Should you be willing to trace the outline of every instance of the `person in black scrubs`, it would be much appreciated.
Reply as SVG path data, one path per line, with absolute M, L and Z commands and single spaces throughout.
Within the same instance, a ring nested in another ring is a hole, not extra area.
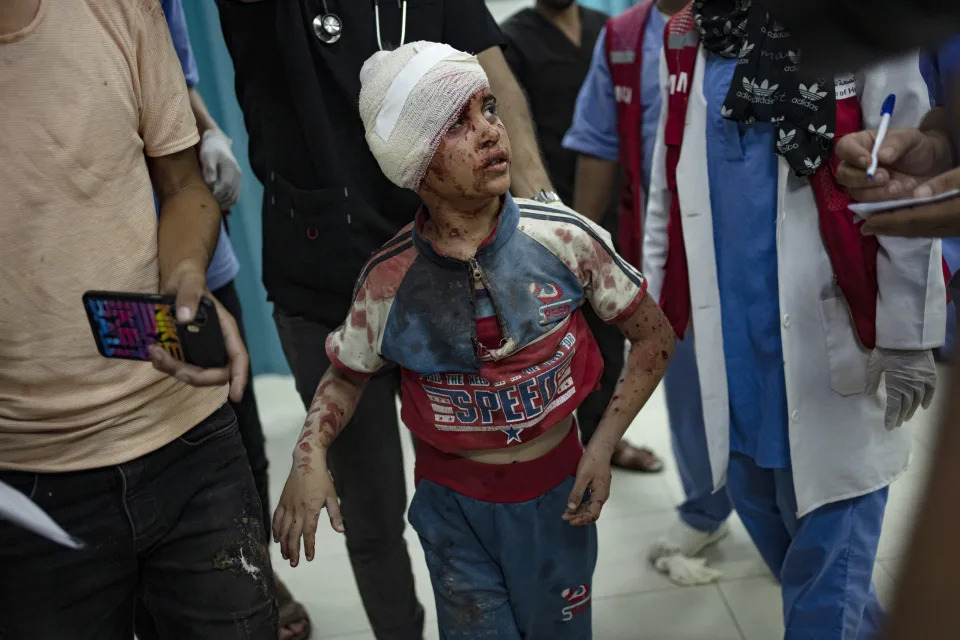
M 562 141 L 573 121 L 577 96 L 590 68 L 592 54 L 598 38 L 608 18 L 605 14 L 580 5 L 574 0 L 537 0 L 534 7 L 521 10 L 506 20 L 501 27 L 507 43 L 505 54 L 508 63 L 528 98 L 549 175 L 562 202 L 573 205 L 577 152 L 563 148 Z M 584 308 L 584 314 L 601 350 L 605 366 L 599 389 L 585 400 L 578 410 L 578 419 L 584 444 L 593 435 L 612 396 L 624 365 L 625 350 L 623 336 L 617 328 L 601 321 L 591 309 Z M 614 466 L 641 472 L 660 472 L 663 468 L 663 462 L 649 449 L 634 447 L 624 440 L 618 444 L 612 461 Z M 616 238 L 618 198 L 611 198 L 601 224 Z
M 325 354 L 325 339 L 346 317 L 357 277 L 367 258 L 413 219 L 421 203 L 415 193 L 398 188 L 384 176 L 366 144 L 358 107 L 360 67 L 375 51 L 419 40 L 443 42 L 461 50 L 477 53 L 500 103 L 502 116 L 514 144 L 513 194 L 548 201 L 557 199 L 541 161 L 524 96 L 503 57 L 501 32 L 481 0 L 217 0 L 223 33 L 236 70 L 236 90 L 249 134 L 251 167 L 264 186 L 263 219 L 263 279 L 270 300 L 275 304 L 275 321 L 304 406 L 308 406 L 329 363 Z M 365 609 L 377 639 L 421 639 L 425 612 L 416 597 L 410 562 L 403 536 L 406 498 L 395 397 L 400 386 L 396 369 L 371 378 L 353 419 L 327 454 L 345 520 L 348 552 Z

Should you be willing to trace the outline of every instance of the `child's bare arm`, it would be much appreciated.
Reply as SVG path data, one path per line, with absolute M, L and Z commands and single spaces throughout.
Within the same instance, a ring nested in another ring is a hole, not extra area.
M 585 451 L 563 518 L 574 525 L 585 525 L 597 520 L 610 491 L 610 462 L 614 448 L 662 379 L 674 351 L 676 337 L 666 317 L 652 298 L 646 296 L 631 316 L 618 325 L 632 345 L 623 375 L 618 383 L 615 393 Z M 587 490 L 591 491 L 589 501 L 583 503 L 583 496 Z
M 345 425 L 351 418 L 366 385 L 366 378 L 358 375 L 351 375 L 331 365 L 322 378 L 312 401 L 294 453 L 294 459 L 300 458 L 302 464 L 305 455 L 309 456 L 312 449 L 321 448 L 324 455 Z
M 647 295 L 632 315 L 618 326 L 631 345 L 625 369 L 609 405 L 591 441 L 598 440 L 612 451 L 661 381 L 675 349 L 676 337 L 667 318 L 653 299 Z
M 344 529 L 337 496 L 326 463 L 327 451 L 353 414 L 366 383 L 365 377 L 351 375 L 331 366 L 322 378 L 309 409 L 304 426 L 293 453 L 293 464 L 273 518 L 274 539 L 280 543 L 282 556 L 295 566 L 299 563 L 300 539 L 302 535 L 307 560 L 312 562 L 315 552 L 315 537 L 320 511 L 326 506 L 332 528 L 343 534 Z

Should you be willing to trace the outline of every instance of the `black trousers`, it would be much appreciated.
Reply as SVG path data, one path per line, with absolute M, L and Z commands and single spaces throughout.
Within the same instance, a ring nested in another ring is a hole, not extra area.
M 81 550 L 67 549 L 0 519 L 0 636 L 5 640 L 129 640 L 133 638 L 135 601 L 139 600 L 152 620 L 156 636 L 164 640 L 276 639 L 278 631 L 274 581 L 261 520 L 261 508 L 233 411 L 226 405 L 181 437 L 151 453 L 121 465 L 67 473 L 37 473 L 0 471 L 0 479 L 26 494 L 71 533 L 87 543 Z
M 230 403 L 237 417 L 240 436 L 244 446 L 262 508 L 262 520 L 265 526 L 265 533 L 268 540 L 272 539 L 270 528 L 272 520 L 272 511 L 269 493 L 268 464 L 265 448 L 265 440 L 251 380 L 249 380 L 240 403 Z M 214 295 L 233 316 L 238 324 L 241 335 L 246 343 L 246 337 L 243 322 L 241 305 L 233 281 L 213 292 Z
M 346 543 L 355 577 L 367 616 L 378 640 L 422 640 L 424 611 L 416 596 L 411 565 L 404 537 L 406 498 L 400 436 L 395 404 L 399 386 L 399 371 L 393 368 L 371 378 L 351 421 L 343 430 L 328 453 L 328 466 L 333 476 L 346 526 Z M 297 389 L 306 408 L 310 405 L 321 378 L 330 365 L 325 348 L 326 338 L 333 328 L 308 319 L 287 314 L 278 308 L 275 317 L 282 346 L 295 378 Z

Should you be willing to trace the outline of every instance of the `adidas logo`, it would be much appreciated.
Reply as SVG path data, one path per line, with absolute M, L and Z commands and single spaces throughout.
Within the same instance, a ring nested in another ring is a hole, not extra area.
M 749 41 L 744 40 L 744 42 L 740 50 L 739 57 L 741 58 L 745 58 L 750 55 L 754 49 L 755 45 L 748 42 Z
M 733 115 L 733 110 L 725 106 L 721 106 L 721 117 L 730 119 Z
M 746 31 L 747 25 L 747 21 L 746 17 L 743 21 L 738 24 L 737 28 L 737 32 L 740 33 L 745 33 Z
M 827 125 L 823 125 L 819 128 L 815 128 L 812 123 L 808 127 L 808 131 L 817 135 L 830 139 L 834 139 L 834 132 L 827 132 Z
M 814 83 L 809 87 L 801 83 L 799 87 L 799 93 L 806 99 L 812 102 L 816 102 L 824 98 L 828 94 L 824 91 L 820 92 L 818 83 Z
M 800 52 L 796 52 L 792 51 L 788 51 L 788 57 L 794 65 L 799 65 L 801 57 Z
M 821 165 L 821 159 L 818 155 L 814 160 L 807 158 L 804 159 L 804 163 L 807 169 L 812 171 L 816 171 Z
M 744 77 L 743 82 L 744 89 L 748 92 L 764 98 L 770 97 L 780 86 L 777 84 L 770 85 L 768 80 L 763 80 L 761 84 L 758 85 L 755 80 Z
M 770 119 L 771 123 L 776 124 L 785 121 L 785 116 L 781 115 L 782 116 L 772 116 Z
M 788 133 L 783 130 L 779 130 L 779 139 L 777 143 L 778 150 L 782 154 L 784 154 L 795 149 L 799 146 L 792 144 L 796 136 L 796 130 L 794 129 Z
M 784 31 L 785 27 L 781 24 L 775 20 L 772 23 L 771 27 L 771 31 L 778 32 Z

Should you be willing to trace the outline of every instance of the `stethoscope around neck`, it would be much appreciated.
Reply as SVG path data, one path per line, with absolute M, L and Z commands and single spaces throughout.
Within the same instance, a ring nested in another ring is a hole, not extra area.
M 343 24 L 341 19 L 335 14 L 328 11 L 327 0 L 322 0 L 323 8 L 323 13 L 315 17 L 313 21 L 313 27 L 316 37 L 325 44 L 335 44 L 340 38 L 343 31 Z M 402 6 L 402 16 L 400 46 L 404 45 L 405 39 L 407 8 L 407 0 L 397 0 L 398 7 Z M 383 47 L 381 36 L 380 17 L 379 8 L 380 0 L 374 0 L 375 18 L 378 48 L 382 51 Z

